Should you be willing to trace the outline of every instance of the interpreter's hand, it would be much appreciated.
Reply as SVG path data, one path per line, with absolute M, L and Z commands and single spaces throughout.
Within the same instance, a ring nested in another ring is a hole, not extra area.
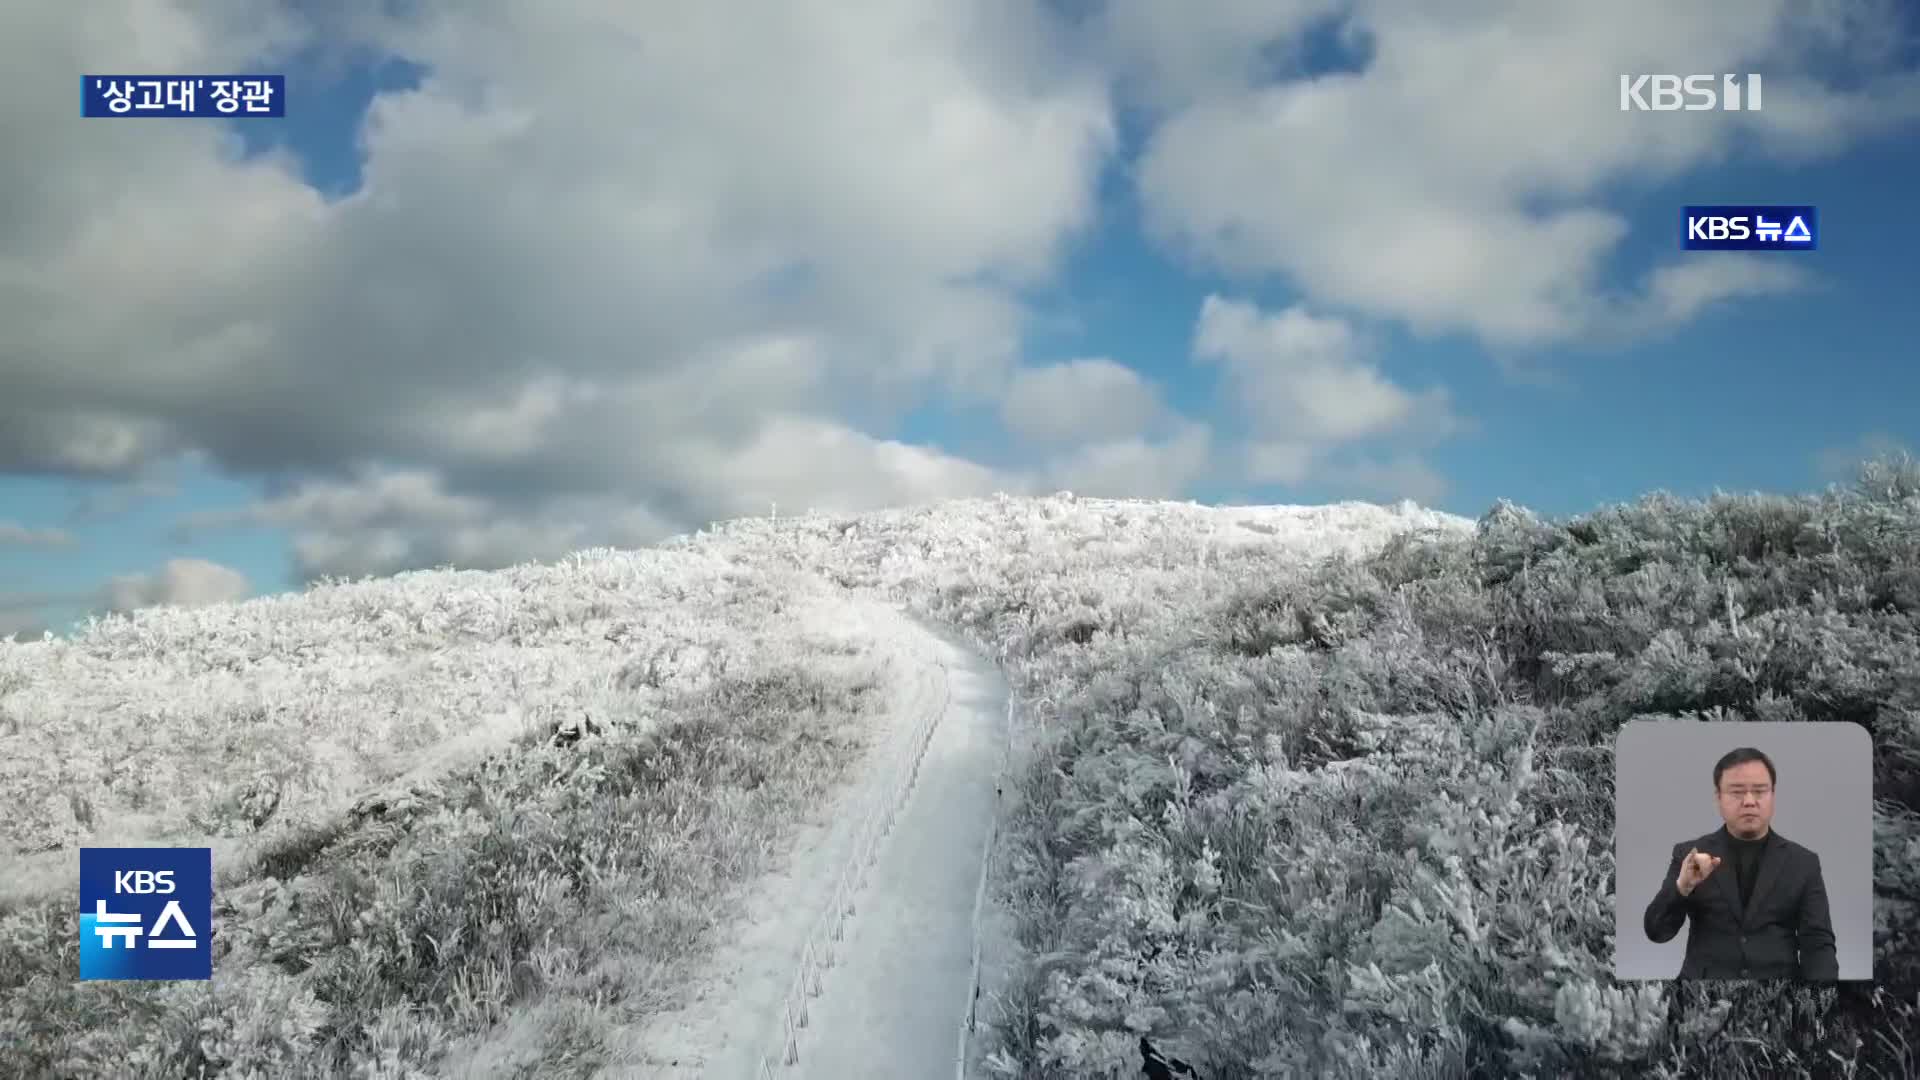
M 1709 853 L 1703 852 L 1691 848 L 1682 862 L 1676 886 L 1681 896 L 1687 896 L 1721 864 L 1722 859 Z

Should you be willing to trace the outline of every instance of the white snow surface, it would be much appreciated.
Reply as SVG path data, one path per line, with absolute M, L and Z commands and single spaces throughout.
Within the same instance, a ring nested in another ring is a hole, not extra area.
M 855 917 L 849 921 L 838 964 L 826 972 L 798 1048 L 797 1076 L 813 1080 L 836 1080 L 847 1077 L 940 1077 L 954 1075 L 964 1044 L 960 1039 L 972 989 L 975 903 L 1006 750 L 1007 686 L 997 671 L 956 640 L 939 638 L 951 699 L 927 747 L 916 784 L 889 838 Z
M 972 980 L 974 904 L 1006 746 L 1007 687 L 994 667 L 957 639 L 876 601 L 849 597 L 839 634 L 868 638 L 897 674 L 895 698 L 853 781 L 802 823 L 784 865 L 755 884 L 737 929 L 688 992 L 686 1005 L 625 1033 L 615 1056 L 628 1064 L 607 1074 L 661 1078 L 953 1076 Z

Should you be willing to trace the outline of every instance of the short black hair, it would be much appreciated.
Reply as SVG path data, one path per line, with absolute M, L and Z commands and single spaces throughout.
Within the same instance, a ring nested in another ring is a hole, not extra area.
M 1713 770 L 1714 789 L 1718 791 L 1723 773 L 1730 768 L 1754 761 L 1764 764 L 1769 774 L 1770 782 L 1777 786 L 1777 775 L 1774 765 L 1768 756 L 1757 748 L 1743 747 L 1732 750 L 1719 759 Z

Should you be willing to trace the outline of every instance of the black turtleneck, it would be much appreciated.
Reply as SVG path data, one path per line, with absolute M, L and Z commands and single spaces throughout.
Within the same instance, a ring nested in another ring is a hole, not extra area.
M 1742 910 L 1751 903 L 1754 888 L 1764 851 L 1766 839 L 1764 835 L 1757 839 L 1744 839 L 1728 830 L 1730 856 L 1739 886 Z

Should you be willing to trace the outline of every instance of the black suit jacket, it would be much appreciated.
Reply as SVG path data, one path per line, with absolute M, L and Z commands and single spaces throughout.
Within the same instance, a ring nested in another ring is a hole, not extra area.
M 1644 918 L 1645 933 L 1655 943 L 1666 943 L 1686 924 L 1690 929 L 1679 978 L 1838 980 L 1838 968 L 1829 908 L 1819 857 L 1810 850 L 1769 830 L 1754 890 L 1743 911 L 1725 827 L 1701 837 L 1675 845 L 1659 893 L 1647 907 Z M 1680 896 L 1676 884 L 1683 858 L 1693 848 L 1726 860 L 1686 897 Z

